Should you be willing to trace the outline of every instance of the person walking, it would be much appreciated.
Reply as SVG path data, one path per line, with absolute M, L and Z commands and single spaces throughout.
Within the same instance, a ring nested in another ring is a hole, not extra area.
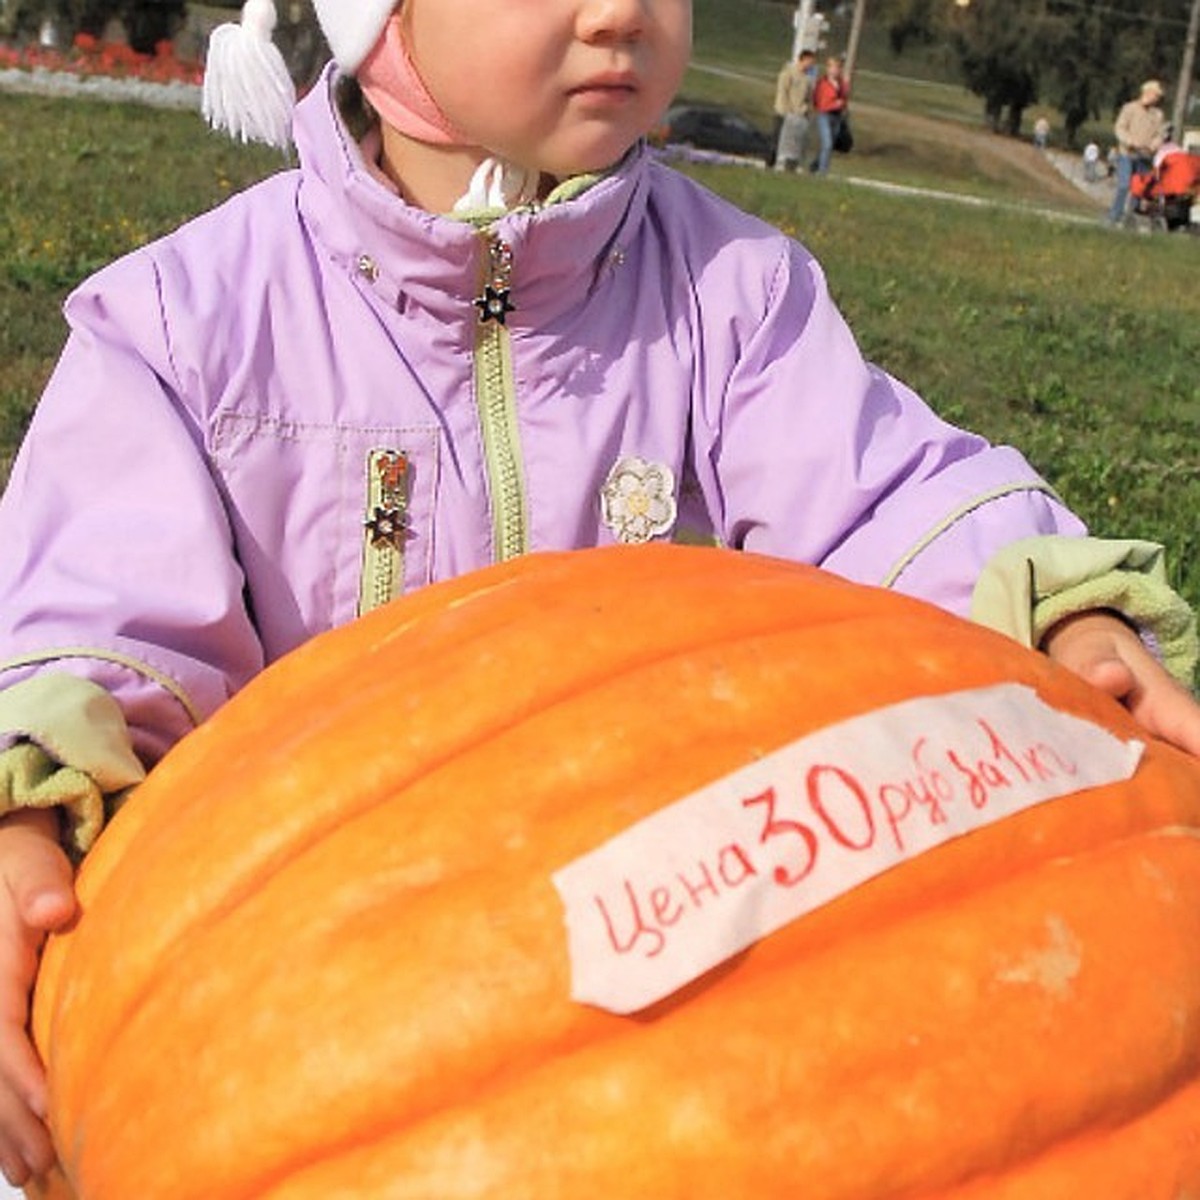
M 812 101 L 812 106 L 816 113 L 820 144 L 818 156 L 812 168 L 816 173 L 824 175 L 828 172 L 833 150 L 847 109 L 849 94 L 849 82 L 845 74 L 841 57 L 831 56 L 826 61 L 825 70 L 814 86 Z
M 803 49 L 795 58 L 786 65 L 778 76 L 775 99 L 775 108 L 778 124 L 774 163 L 775 170 L 796 170 L 804 160 L 804 150 L 810 118 L 815 72 L 815 52 Z
M 1166 138 L 1166 119 L 1161 104 L 1164 94 L 1161 84 L 1156 80 L 1148 80 L 1141 85 L 1138 97 L 1129 101 L 1120 109 L 1114 125 L 1114 131 L 1117 143 L 1116 188 L 1107 219 L 1111 225 L 1123 225 L 1126 218 L 1133 176 L 1151 169 L 1154 155 Z

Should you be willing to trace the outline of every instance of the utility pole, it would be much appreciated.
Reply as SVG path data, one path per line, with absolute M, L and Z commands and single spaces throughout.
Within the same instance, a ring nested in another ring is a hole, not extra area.
M 797 9 L 793 17 L 794 29 L 794 34 L 791 57 L 793 61 L 804 47 L 804 43 L 815 6 L 815 0 L 798 0 Z
M 1200 35 L 1200 0 L 1193 0 L 1172 117 L 1173 121 L 1175 141 L 1183 142 L 1184 130 L 1188 109 L 1188 103 L 1194 78 L 1194 70 L 1198 35 Z
M 844 65 L 844 73 L 848 79 L 853 80 L 855 66 L 863 22 L 865 14 L 866 0 L 855 0 Z M 1200 5 L 1200 0 L 1196 0 L 1196 4 Z

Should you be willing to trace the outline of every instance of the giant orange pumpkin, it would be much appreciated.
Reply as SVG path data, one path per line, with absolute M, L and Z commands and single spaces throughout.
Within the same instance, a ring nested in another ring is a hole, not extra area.
M 1179 1200 L 1200 1195 L 1200 770 L 1179 752 L 1151 743 L 1131 780 L 1079 790 L 943 844 L 871 879 L 778 930 L 633 1017 L 572 1001 L 563 908 L 550 876 L 645 815 L 816 729 L 911 698 L 1023 681 L 1051 706 L 1130 738 L 1138 734 L 1124 711 L 1036 654 L 927 606 L 778 561 L 704 548 L 640 547 L 531 557 L 425 590 L 312 643 L 270 669 L 168 756 L 108 829 L 81 871 L 82 921 L 47 947 L 35 1001 L 35 1036 L 49 1064 L 53 1130 L 64 1170 L 81 1200 L 755 1200 L 908 1200 Z

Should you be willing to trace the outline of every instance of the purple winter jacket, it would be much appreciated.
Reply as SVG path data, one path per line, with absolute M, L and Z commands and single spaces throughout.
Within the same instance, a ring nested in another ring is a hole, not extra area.
M 274 658 L 389 596 L 529 550 L 589 547 L 647 535 L 612 502 L 631 463 L 659 490 L 657 537 L 688 523 L 736 547 L 817 563 L 854 579 L 892 586 L 965 614 L 981 566 L 1004 544 L 1033 534 L 1084 532 L 1019 454 L 943 424 L 912 392 L 863 359 L 808 251 L 669 168 L 640 146 L 617 169 L 574 197 L 484 221 L 439 217 L 407 206 L 370 172 L 336 115 L 328 74 L 298 109 L 299 169 L 283 172 L 90 278 L 66 302 L 71 333 L 0 504 L 0 687 L 47 669 L 78 673 L 112 691 L 124 709 L 138 754 L 148 764 Z

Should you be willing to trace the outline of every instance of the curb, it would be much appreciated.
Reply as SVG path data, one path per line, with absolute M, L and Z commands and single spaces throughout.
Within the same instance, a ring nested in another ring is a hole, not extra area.
M 96 75 L 85 76 L 39 68 L 28 70 L 10 68 L 0 69 L 0 92 L 5 92 L 62 97 L 80 97 L 112 101 L 131 101 L 159 107 L 200 110 L 201 90 L 199 85 L 176 82 L 158 83 L 135 79 Z

